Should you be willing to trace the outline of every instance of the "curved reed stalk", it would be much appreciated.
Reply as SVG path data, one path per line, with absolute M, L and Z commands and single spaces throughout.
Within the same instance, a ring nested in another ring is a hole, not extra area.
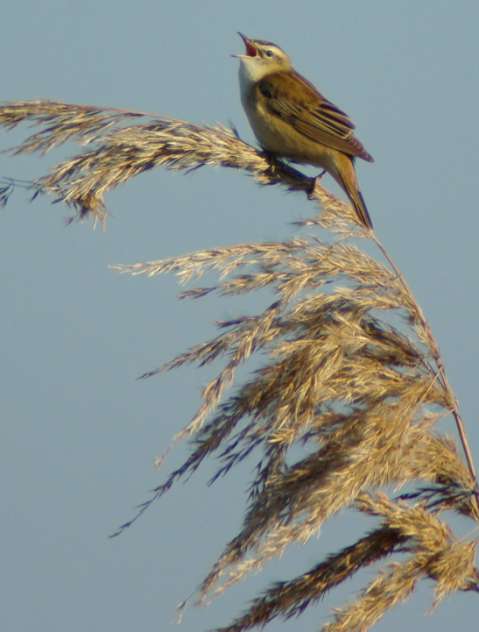
M 241 632 L 267 623 L 277 617 L 295 617 L 324 594 L 372 562 L 385 561 L 376 576 L 352 603 L 343 607 L 323 629 L 329 632 L 370 629 L 390 608 L 408 598 L 421 578 L 435 581 L 436 602 L 455 591 L 479 591 L 479 577 L 474 562 L 476 540 L 457 538 L 443 518 L 445 508 L 463 514 L 476 524 L 479 520 L 478 495 L 474 466 L 454 393 L 449 385 L 439 348 L 427 321 L 403 277 L 374 233 L 357 224 L 354 211 L 310 178 L 244 143 L 234 131 L 221 126 L 206 127 L 148 114 L 43 101 L 8 103 L 0 106 L 0 123 L 9 128 L 28 120 L 41 128 L 12 150 L 13 154 L 48 151 L 69 140 L 85 145 L 85 150 L 60 164 L 30 185 L 34 193 L 48 193 L 74 208 L 78 217 L 105 221 L 104 193 L 143 171 L 160 166 L 188 171 L 211 164 L 244 170 L 262 185 L 278 184 L 305 193 L 323 208 L 320 214 L 302 224 L 329 230 L 333 237 L 325 243 L 314 236 L 277 243 L 239 244 L 156 261 L 113 267 L 120 272 L 136 275 L 176 274 L 182 284 L 213 270 L 220 278 L 214 286 L 188 289 L 181 298 L 199 299 L 215 292 L 227 297 L 269 287 L 275 300 L 259 314 L 218 323 L 219 334 L 141 377 L 146 377 L 187 364 L 205 365 L 222 358 L 224 366 L 205 389 L 196 415 L 177 437 L 191 439 L 192 451 L 183 465 L 172 472 L 133 518 L 112 535 L 119 534 L 180 479 L 194 472 L 206 457 L 216 456 L 220 463 L 213 480 L 228 474 L 237 463 L 256 455 L 257 465 L 242 528 L 228 544 L 199 588 L 197 601 L 202 604 L 281 554 L 293 542 L 306 542 L 331 517 L 348 507 L 367 515 L 376 523 L 371 531 L 296 578 L 273 585 L 251 603 L 245 613 L 217 632 Z M 463 463 L 453 442 L 436 431 L 437 420 L 453 414 L 466 458 Z M 346 240 L 351 236 L 372 240 L 384 256 L 389 268 Z M 236 370 L 255 355 L 262 358 L 262 366 L 237 385 Z M 410 491 L 398 497 L 384 495 L 382 489 L 407 485 Z M 0 193 L 5 203 L 17 183 L 9 179 Z M 308 452 L 292 461 L 291 448 L 305 444 Z M 400 553 L 400 560 L 389 566 L 386 561 Z

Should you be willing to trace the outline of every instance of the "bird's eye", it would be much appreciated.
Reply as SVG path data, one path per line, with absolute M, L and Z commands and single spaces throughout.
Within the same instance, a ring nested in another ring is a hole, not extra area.
M 270 50 L 266 50 L 265 52 L 265 56 L 271 58 L 274 56 L 273 52 Z

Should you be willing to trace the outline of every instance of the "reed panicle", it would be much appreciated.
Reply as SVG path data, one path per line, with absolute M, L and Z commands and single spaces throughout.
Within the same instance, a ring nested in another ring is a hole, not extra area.
M 83 105 L 73 105 L 52 101 L 20 101 L 0 105 L 0 124 L 9 130 L 26 121 L 41 127 L 39 131 L 28 136 L 25 141 L 11 150 L 12 155 L 27 154 L 37 152 L 43 154 L 70 140 L 91 148 L 60 163 L 48 174 L 31 184 L 35 193 L 47 193 L 53 195 L 56 201 L 65 203 L 74 209 L 79 219 L 89 215 L 95 220 L 106 221 L 104 197 L 107 192 L 131 178 L 154 167 L 165 167 L 169 169 L 191 171 L 206 165 L 241 169 L 253 175 L 260 184 L 284 184 L 290 189 L 309 191 L 314 184 L 312 179 L 281 163 L 273 161 L 240 139 L 234 131 L 223 126 L 199 126 L 184 121 L 131 111 Z M 143 124 L 127 125 L 129 121 L 138 119 L 147 120 Z
M 402 274 L 374 233 L 359 225 L 351 206 L 337 199 L 313 179 L 244 143 L 234 131 L 221 126 L 202 126 L 145 113 L 43 101 L 6 103 L 0 107 L 0 123 L 9 129 L 27 120 L 41 128 L 12 150 L 14 154 L 48 151 L 69 140 L 85 146 L 84 151 L 61 163 L 30 185 L 34 193 L 47 193 L 74 208 L 78 217 L 105 221 L 104 196 L 110 189 L 153 167 L 190 171 L 209 164 L 243 170 L 264 186 L 276 184 L 305 193 L 322 211 L 301 225 L 330 231 L 326 242 L 315 236 L 276 243 L 238 244 L 155 261 L 113 266 L 120 273 L 152 277 L 172 272 L 183 285 L 213 272 L 219 279 L 214 285 L 185 289 L 182 299 L 200 299 L 214 293 L 227 297 L 269 288 L 272 302 L 256 315 L 218 322 L 219 334 L 141 376 L 147 377 L 188 364 L 202 366 L 222 360 L 222 368 L 204 389 L 198 411 L 177 437 L 191 440 L 191 455 L 154 492 L 134 517 L 112 534 L 117 536 L 175 483 L 193 473 L 207 457 L 217 457 L 220 464 L 211 482 L 231 472 L 235 465 L 256 455 L 256 475 L 249 488 L 249 502 L 240 531 L 228 544 L 200 586 L 197 600 L 200 605 L 282 554 L 291 543 L 308 541 L 328 519 L 347 507 L 367 515 L 376 523 L 372 530 L 294 579 L 276 583 L 251 603 L 245 613 L 217 632 L 239 632 L 264 625 L 277 617 L 293 617 L 372 562 L 384 561 L 376 576 L 354 601 L 336 612 L 324 631 L 369 630 L 389 609 L 408 598 L 423 578 L 435 581 L 436 603 L 454 591 L 478 591 L 479 579 L 474 563 L 476 539 L 458 539 L 444 517 L 444 509 L 455 511 L 477 524 L 479 516 L 476 476 L 456 398 L 448 382 L 440 351 L 427 321 Z M 437 431 L 437 420 L 450 415 L 454 418 L 465 458 L 461 458 L 454 442 Z M 346 240 L 351 236 L 371 239 L 387 262 L 383 263 Z M 236 384 L 237 369 L 258 357 L 249 377 Z M 16 181 L 6 179 L 0 197 L 6 203 Z M 383 491 L 408 485 L 408 491 L 397 497 Z M 306 446 L 303 456 L 292 458 L 292 447 Z

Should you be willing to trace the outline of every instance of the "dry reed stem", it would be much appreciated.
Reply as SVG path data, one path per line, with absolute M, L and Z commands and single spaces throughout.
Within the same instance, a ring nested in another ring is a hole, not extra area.
M 204 389 L 197 413 L 176 438 L 191 438 L 192 450 L 186 461 L 169 475 L 133 517 L 112 535 L 120 534 L 177 481 L 193 473 L 206 457 L 215 456 L 221 461 L 212 481 L 229 473 L 236 464 L 259 453 L 242 529 L 228 544 L 198 590 L 198 600 L 201 604 L 281 554 L 291 542 L 306 542 L 326 520 L 348 506 L 361 510 L 382 523 L 355 543 L 331 555 L 301 576 L 275 585 L 253 602 L 246 613 L 220 631 L 237 632 L 266 624 L 277 616 L 292 617 L 357 571 L 382 558 L 407 550 L 410 559 L 382 569 L 354 603 L 339 611 L 325 630 L 367 630 L 390 608 L 408 597 L 419 580 L 427 576 L 436 583 L 436 601 L 456 590 L 477 590 L 477 572 L 474 567 L 475 541 L 458 541 L 437 514 L 448 508 L 479 522 L 475 473 L 456 399 L 448 382 L 438 344 L 404 277 L 374 234 L 360 226 L 350 205 L 336 199 L 314 180 L 242 142 L 233 131 L 220 126 L 201 126 L 145 113 L 40 101 L 8 103 L 0 106 L 0 123 L 9 129 L 27 120 L 42 128 L 11 151 L 15 154 L 48 151 L 70 140 L 87 147 L 32 184 L 32 191 L 50 193 L 75 209 L 79 218 L 105 219 L 104 194 L 139 173 L 158 166 L 189 171 L 208 164 L 245 170 L 263 185 L 279 184 L 305 193 L 322 207 L 321 215 L 298 224 L 327 228 L 336 238 L 325 243 L 312 236 L 279 243 L 239 244 L 156 261 L 114 266 L 117 271 L 134 275 L 175 274 L 182 285 L 211 272 L 219 276 L 216 284 L 184 290 L 180 298 L 199 299 L 214 293 L 227 297 L 268 287 L 275 299 L 259 314 L 218 323 L 220 334 L 141 376 L 146 377 L 187 364 L 205 365 L 222 360 L 223 366 Z M 467 456 L 464 465 L 452 441 L 435 432 L 436 421 L 452 412 Z M 391 269 L 344 240 L 350 236 L 371 238 L 389 263 Z M 231 392 L 238 368 L 260 354 L 261 364 Z M 409 486 L 399 499 L 368 495 L 386 486 Z M 17 181 L 7 180 L 0 190 L 0 202 L 6 202 Z M 308 454 L 293 458 L 291 448 L 306 445 Z

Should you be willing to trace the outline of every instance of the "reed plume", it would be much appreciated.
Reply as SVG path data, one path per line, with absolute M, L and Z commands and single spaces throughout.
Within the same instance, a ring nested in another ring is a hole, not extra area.
M 256 474 L 249 487 L 249 500 L 240 532 L 231 539 L 197 591 L 200 605 L 282 554 L 293 542 L 305 542 L 342 509 L 350 508 L 370 517 L 372 529 L 296 578 L 277 583 L 253 600 L 244 613 L 216 632 L 238 632 L 262 626 L 276 618 L 297 616 L 335 587 L 374 562 L 383 561 L 375 577 L 352 602 L 336 612 L 323 631 L 369 630 L 389 609 L 410 597 L 420 579 L 434 580 L 437 602 L 454 591 L 479 591 L 479 577 L 474 562 L 476 539 L 458 537 L 445 519 L 444 510 L 459 512 L 475 525 L 479 519 L 478 496 L 475 472 L 456 398 L 448 382 L 440 350 L 426 319 L 401 273 L 373 232 L 358 224 L 354 211 L 314 180 L 243 142 L 235 131 L 222 126 L 200 126 L 151 114 L 46 101 L 8 103 L 0 106 L 0 123 L 9 129 L 27 120 L 41 128 L 11 150 L 13 154 L 48 151 L 70 140 L 86 148 L 29 185 L 34 194 L 46 193 L 74 208 L 77 217 L 106 221 L 104 197 L 109 190 L 153 166 L 188 171 L 211 165 L 242 169 L 263 185 L 280 185 L 306 194 L 322 211 L 302 223 L 312 234 L 287 241 L 220 247 L 162 260 L 112 266 L 121 273 L 152 276 L 172 272 L 183 285 L 212 272 L 218 275 L 217 284 L 186 289 L 180 298 L 199 299 L 214 293 L 227 297 L 269 287 L 272 299 L 266 310 L 218 323 L 219 334 L 141 376 L 146 378 L 187 364 L 203 366 L 222 359 L 223 367 L 205 388 L 196 415 L 176 437 L 189 439 L 192 451 L 184 463 L 167 477 L 135 515 L 112 535 L 120 534 L 177 481 L 194 473 L 207 456 L 220 459 L 213 481 L 227 475 L 242 460 L 256 458 Z M 438 420 L 451 415 L 455 421 L 464 458 L 459 455 L 455 442 L 437 431 Z M 385 264 L 349 241 L 350 237 L 371 240 L 385 258 Z M 238 384 L 236 371 L 256 355 L 261 366 Z M 0 196 L 6 202 L 17 181 L 5 180 Z M 292 448 L 305 445 L 305 453 L 293 460 Z M 320 229 L 329 231 L 327 240 L 319 239 Z M 399 487 L 409 490 L 398 496 Z

